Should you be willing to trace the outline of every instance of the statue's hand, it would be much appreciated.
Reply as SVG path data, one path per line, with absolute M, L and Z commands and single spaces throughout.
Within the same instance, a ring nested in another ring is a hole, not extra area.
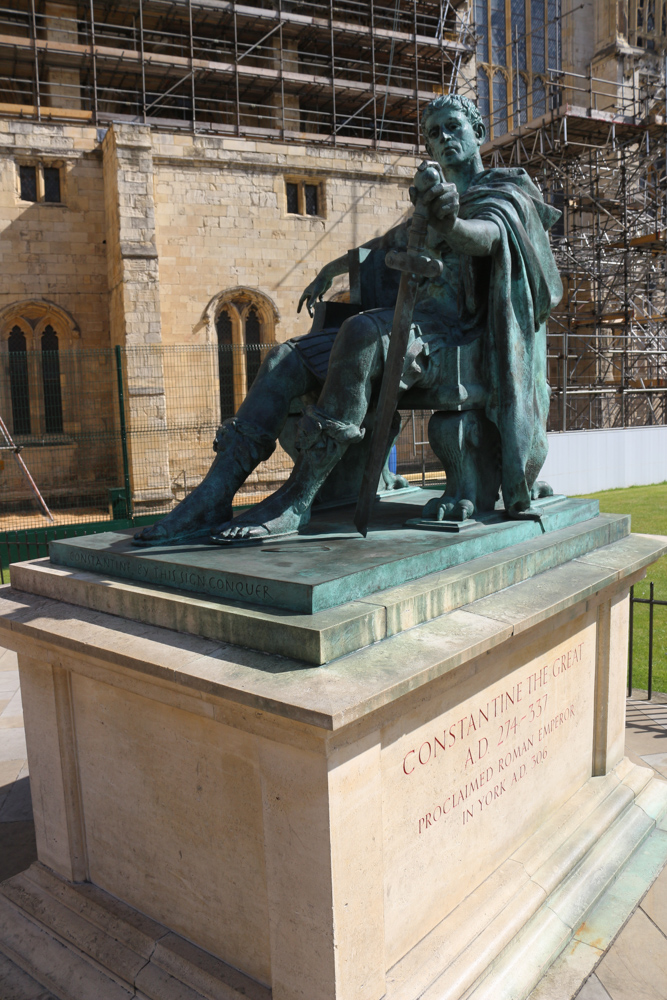
M 422 164 L 415 179 L 416 185 L 409 188 L 409 193 L 412 203 L 416 204 L 418 199 L 429 208 L 429 223 L 437 230 L 445 233 L 452 228 L 458 216 L 459 208 L 459 198 L 456 186 L 445 181 L 440 172 L 433 169 L 424 170 Z
M 436 186 L 442 190 L 434 190 L 433 197 L 430 208 L 432 213 L 441 224 L 435 227 L 446 231 L 452 227 L 456 221 L 459 211 L 459 195 L 455 184 L 445 184 Z
M 299 314 L 305 302 L 309 314 L 312 318 L 315 305 L 332 285 L 332 280 L 328 275 L 325 267 L 317 276 L 304 290 L 298 304 L 297 312 Z

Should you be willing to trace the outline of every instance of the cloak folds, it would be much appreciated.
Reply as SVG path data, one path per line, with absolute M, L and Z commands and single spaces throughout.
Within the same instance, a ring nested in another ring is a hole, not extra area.
M 548 231 L 562 213 L 545 204 L 539 190 L 522 168 L 489 169 L 478 175 L 460 199 L 460 218 L 494 221 L 502 236 L 492 258 L 462 257 L 460 313 L 463 325 L 474 324 L 484 328 L 484 378 L 488 394 L 486 414 L 499 430 L 502 450 L 502 486 L 505 509 L 519 511 L 530 507 L 530 491 L 544 463 L 548 449 L 546 429 L 551 391 L 547 382 L 546 324 L 551 310 L 558 304 L 564 292 L 549 243 Z

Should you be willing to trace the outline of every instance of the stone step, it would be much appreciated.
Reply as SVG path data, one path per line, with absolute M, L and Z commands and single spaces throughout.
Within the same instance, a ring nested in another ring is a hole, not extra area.
M 37 862 L 29 869 L 4 883 L 0 889 L 0 948 L 17 972 L 26 976 L 26 983 L 36 982 L 60 1000 L 123 1000 L 134 995 L 151 1000 L 270 1000 L 271 991 L 93 885 L 69 883 Z M 23 993 L 17 992 L 17 1000 L 33 1000 L 27 985 Z
M 608 775 L 594 779 L 583 788 L 515 852 L 494 876 L 472 893 L 425 939 L 392 969 L 388 977 L 388 999 L 393 1000 L 412 1000 L 437 983 L 437 1000 L 457 1000 L 501 954 L 524 925 L 533 918 L 555 887 L 572 873 L 614 823 L 625 814 L 652 779 L 652 772 L 624 760 Z
M 667 813 L 667 785 L 660 779 L 652 778 L 633 802 L 598 840 L 555 892 L 551 894 L 533 918 L 503 951 L 478 982 L 460 996 L 460 1000 L 522 1000 L 528 996 L 539 981 L 545 968 L 561 953 L 584 923 L 598 901 L 623 872 L 630 861 L 656 829 L 657 820 Z M 449 994 L 436 986 L 435 990 L 426 992 L 422 1000 L 443 1000 Z
M 74 950 L 66 946 L 48 929 L 38 924 L 0 893 L 0 947 L 6 957 L 60 1000 L 131 1000 L 135 990 L 124 988 L 104 974 Z
M 120 942 L 86 918 L 66 906 L 24 875 L 19 874 L 3 885 L 3 894 L 21 913 L 54 933 L 60 942 L 81 956 L 120 985 L 134 982 L 139 972 L 146 964 L 147 959 Z
M 58 1000 L 53 994 L 45 990 L 42 985 L 21 970 L 5 956 L 0 953 L 0 983 L 2 1000 Z
M 17 879 L 28 881 L 48 895 L 148 961 L 154 949 L 156 941 L 169 932 L 165 927 L 90 883 L 71 884 L 40 863 L 35 863 Z M 17 880 L 13 879 L 5 884 L 5 888 Z

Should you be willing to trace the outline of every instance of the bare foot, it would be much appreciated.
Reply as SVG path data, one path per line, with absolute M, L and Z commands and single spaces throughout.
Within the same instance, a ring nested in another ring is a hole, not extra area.
M 476 511 L 471 501 L 464 499 L 458 500 L 454 497 L 445 495 L 431 499 L 423 509 L 422 518 L 440 521 L 446 520 L 455 521 L 463 521 L 471 517 Z
M 262 502 L 246 511 L 211 535 L 210 541 L 216 544 L 225 544 L 242 541 L 253 541 L 264 538 L 294 533 L 301 527 L 307 524 L 310 519 L 310 504 L 303 510 L 303 503 L 299 503 L 293 487 L 288 483 Z
M 220 456 L 216 456 L 214 463 L 202 483 L 185 498 L 163 519 L 135 534 L 133 544 L 137 546 L 150 546 L 172 544 L 177 544 L 199 536 L 205 536 L 230 520 L 232 516 L 232 509 L 229 485 Z

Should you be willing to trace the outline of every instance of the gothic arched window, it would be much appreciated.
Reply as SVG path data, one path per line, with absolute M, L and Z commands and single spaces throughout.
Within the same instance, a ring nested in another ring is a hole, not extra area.
M 31 433 L 30 397 L 29 388 L 28 360 L 25 334 L 17 324 L 10 332 L 8 341 L 10 391 L 12 414 L 12 430 L 14 435 L 25 435 Z
M 216 328 L 218 343 L 218 365 L 221 420 L 233 416 L 235 411 L 234 386 L 234 357 L 232 320 L 229 311 L 223 307 L 216 320 Z
M 254 289 L 238 287 L 220 293 L 210 301 L 204 314 L 209 325 L 209 335 L 213 342 L 217 341 L 219 387 L 221 418 L 226 419 L 234 414 L 243 401 L 260 368 L 268 347 L 274 343 L 274 330 L 278 315 L 275 305 L 266 295 Z
M 515 104 L 515 127 L 524 124 L 528 121 L 527 106 L 527 87 L 526 80 L 523 74 L 516 73 L 514 76 L 514 82 L 515 92 L 514 96 Z
M 244 327 L 246 350 L 246 380 L 247 390 L 252 385 L 261 364 L 262 359 L 259 345 L 262 343 L 261 334 L 261 326 L 259 317 L 256 309 L 253 305 L 246 314 Z
M 46 434 L 61 434 L 63 430 L 63 417 L 59 350 L 58 335 L 50 324 L 45 327 L 41 337 L 42 363 L 42 376 L 44 407 L 44 426 Z
M 489 136 L 490 136 L 490 104 L 489 79 L 485 70 L 479 68 L 478 73 L 478 105 L 479 111 L 482 117 Z
M 503 73 L 499 71 L 494 74 L 493 82 L 494 132 L 494 137 L 507 133 L 508 105 L 507 80 Z
M 506 65 L 506 29 L 505 0 L 491 0 L 490 7 L 491 37 L 491 61 L 496 64 L 501 65 Z

